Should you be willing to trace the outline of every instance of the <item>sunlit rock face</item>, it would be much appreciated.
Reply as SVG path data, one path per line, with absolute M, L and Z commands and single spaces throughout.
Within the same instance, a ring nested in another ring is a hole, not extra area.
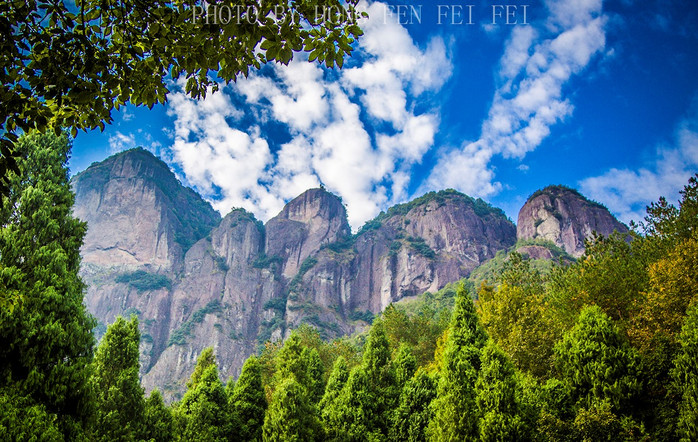
M 140 318 L 142 381 L 148 391 L 157 386 L 169 401 L 180 397 L 199 354 L 205 347 L 213 346 L 223 379 L 237 376 L 245 359 L 269 339 L 281 339 L 302 323 L 310 323 L 330 338 L 365 328 L 367 318 L 385 308 L 389 303 L 428 291 L 435 291 L 466 276 L 479 265 L 516 242 L 516 227 L 499 209 L 454 191 L 433 192 L 406 204 L 396 206 L 366 224 L 358 233 L 352 235 L 341 199 L 323 189 L 310 189 L 290 202 L 265 225 L 240 208 L 221 218 L 198 194 L 180 184 L 167 165 L 143 149 L 133 149 L 93 165 L 72 180 L 76 196 L 75 215 L 89 224 L 83 248 L 82 276 L 87 285 L 86 305 L 99 321 L 98 337 L 117 316 L 135 314 Z
M 628 232 L 627 227 L 616 219 L 604 206 L 589 200 L 574 190 L 563 186 L 550 186 L 532 194 L 519 212 L 517 227 L 517 236 L 519 240 L 534 239 L 542 238 L 551 241 L 574 257 L 580 257 L 584 252 L 584 240 L 592 237 L 592 231 L 604 236 L 610 235 L 615 230 L 622 232 Z

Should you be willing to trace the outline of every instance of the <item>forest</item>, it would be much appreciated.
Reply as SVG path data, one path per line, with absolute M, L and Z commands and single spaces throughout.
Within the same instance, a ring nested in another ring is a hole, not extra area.
M 646 219 L 626 233 L 591 239 L 582 258 L 540 269 L 522 255 L 510 253 L 503 265 L 477 285 L 467 280 L 421 296 L 414 303 L 390 305 L 364 333 L 327 342 L 309 325 L 300 326 L 283 342 L 267 342 L 258 354 L 248 358 L 238 379 L 220 379 L 213 347 L 201 353 L 181 401 L 166 405 L 157 389 L 146 395 L 139 381 L 139 327 L 137 317 L 116 319 L 98 344 L 92 334 L 96 323 L 83 304 L 84 285 L 79 276 L 81 243 L 88 226 L 72 216 L 73 197 L 66 165 L 71 151 L 68 137 L 30 133 L 17 141 L 19 174 L 9 173 L 9 191 L 0 208 L 0 429 L 3 440 L 186 441 L 499 441 L 698 440 L 698 214 L 698 173 L 685 185 L 677 207 L 662 198 L 648 207 Z

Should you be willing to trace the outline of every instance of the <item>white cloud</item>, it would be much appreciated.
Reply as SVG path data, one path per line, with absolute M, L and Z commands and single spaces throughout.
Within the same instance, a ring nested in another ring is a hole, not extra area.
M 642 220 L 646 214 L 646 206 L 664 196 L 671 201 L 676 201 L 678 196 L 677 191 L 687 184 L 689 178 L 698 171 L 698 114 L 679 123 L 673 145 L 660 145 L 657 149 L 654 161 L 636 170 L 613 168 L 599 176 L 586 178 L 578 183 L 582 192 L 590 197 L 603 203 L 624 222 L 628 223 L 632 220 L 637 222 Z
M 551 1 L 546 2 L 551 15 L 540 30 L 530 26 L 516 26 L 512 32 L 500 62 L 499 77 L 500 85 L 496 91 L 487 118 L 482 125 L 481 134 L 478 140 L 466 143 L 460 148 L 444 151 L 423 189 L 453 187 L 475 196 L 486 197 L 499 191 L 502 186 L 495 179 L 495 172 L 490 163 L 494 156 L 522 159 L 528 153 L 536 149 L 549 134 L 552 126 L 572 113 L 573 107 L 563 92 L 563 87 L 575 74 L 579 74 L 588 64 L 594 55 L 603 52 L 605 45 L 605 28 L 606 19 L 601 15 L 601 0 L 573 0 Z
M 287 66 L 274 65 L 275 80 L 257 73 L 231 86 L 221 86 L 221 93 L 208 94 L 206 100 L 194 101 L 178 90 L 171 95 L 168 113 L 176 119 L 171 159 L 181 167 L 188 182 L 209 199 L 220 212 L 227 213 L 232 207 L 244 207 L 265 220 L 277 214 L 285 202 L 309 188 L 323 184 L 341 197 L 347 206 L 350 224 L 355 229 L 389 204 L 406 200 L 411 167 L 418 163 L 433 145 L 439 122 L 438 112 L 414 113 L 414 99 L 425 93 L 439 91 L 452 72 L 446 46 L 441 38 L 433 38 L 424 49 L 417 46 L 403 27 L 391 20 L 382 3 L 367 5 L 370 16 L 378 18 L 361 25 L 365 34 L 359 41 L 358 65 L 328 74 L 320 66 L 296 59 Z M 282 122 L 292 139 L 274 147 L 273 134 L 262 134 L 263 127 L 270 121 Z M 236 107 L 230 97 L 236 94 L 244 103 Z M 244 126 L 243 121 L 255 120 L 253 127 Z
M 126 150 L 131 149 L 136 147 L 136 142 L 135 137 L 133 133 L 125 134 L 117 130 L 114 135 L 109 137 L 108 141 L 109 145 L 109 153 L 114 154 Z

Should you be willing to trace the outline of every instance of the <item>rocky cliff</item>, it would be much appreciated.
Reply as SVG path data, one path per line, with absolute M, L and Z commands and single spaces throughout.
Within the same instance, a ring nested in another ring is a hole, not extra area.
M 75 215 L 89 223 L 83 250 L 82 276 L 88 285 L 86 304 L 99 321 L 101 331 L 119 314 L 136 314 L 140 317 L 142 333 L 142 380 L 147 389 L 158 386 L 170 400 L 179 396 L 202 348 L 213 345 L 224 378 L 237 375 L 245 358 L 268 339 L 280 338 L 304 321 L 313 325 L 330 338 L 365 327 L 366 320 L 392 302 L 430 290 L 434 291 L 469 274 L 474 268 L 516 242 L 516 228 L 499 209 L 454 191 L 433 192 L 408 203 L 396 206 L 366 224 L 357 234 L 351 234 L 342 200 L 322 189 L 310 189 L 290 202 L 265 225 L 240 208 L 222 218 L 193 191 L 182 186 L 165 164 L 141 148 L 125 152 L 93 165 L 73 179 L 76 196 Z
M 552 242 L 563 249 L 573 257 L 580 257 L 584 252 L 584 240 L 590 238 L 593 232 L 606 236 L 610 235 L 614 230 L 621 232 L 628 232 L 627 227 L 616 219 L 603 205 L 589 200 L 573 189 L 563 186 L 548 186 L 530 196 L 519 212 L 517 226 L 517 238 L 521 240 L 544 239 Z M 539 250 L 528 250 L 536 254 L 545 253 Z

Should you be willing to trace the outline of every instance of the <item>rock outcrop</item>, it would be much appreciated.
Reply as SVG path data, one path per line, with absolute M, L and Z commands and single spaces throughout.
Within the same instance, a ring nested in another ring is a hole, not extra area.
M 551 241 L 574 257 L 580 257 L 584 252 L 584 240 L 591 238 L 593 231 L 606 237 L 615 231 L 627 232 L 628 228 L 617 220 L 603 205 L 589 200 L 573 189 L 563 186 L 550 186 L 536 192 L 529 197 L 519 213 L 517 227 L 517 239 L 522 240 L 536 239 L 540 238 Z
M 76 216 L 89 223 L 82 251 L 82 275 L 87 284 L 86 305 L 99 321 L 98 335 L 119 315 L 137 314 L 140 319 L 142 381 L 148 390 L 158 386 L 169 400 L 179 397 L 202 349 L 213 345 L 224 378 L 238 374 L 245 359 L 269 339 L 281 339 L 302 323 L 310 323 L 328 337 L 351 333 L 366 326 L 368 320 L 392 302 L 438 289 L 465 277 L 500 251 L 515 250 L 534 259 L 557 259 L 566 252 L 578 258 L 584 252 L 584 241 L 594 231 L 603 235 L 628 230 L 601 205 L 588 200 L 574 190 L 556 185 L 534 193 L 520 211 L 517 227 L 499 209 L 452 190 L 432 192 L 410 202 L 389 208 L 352 235 L 341 199 L 323 189 L 310 189 L 288 203 L 278 215 L 264 224 L 247 211 L 237 208 L 222 218 L 197 193 L 181 185 L 166 165 L 144 149 L 133 149 L 93 165 L 73 179 Z
M 516 242 L 516 228 L 499 209 L 454 191 L 433 192 L 411 202 L 393 207 L 370 222 L 352 236 L 341 200 L 323 189 L 310 189 L 287 204 L 279 214 L 264 225 L 251 214 L 239 208 L 222 218 L 193 191 L 182 186 L 166 165 L 145 150 L 137 149 L 125 152 L 93 165 L 73 179 L 76 196 L 75 215 L 89 223 L 83 250 L 82 276 L 87 284 L 86 305 L 99 321 L 101 333 L 118 314 L 139 315 L 142 333 L 141 354 L 142 380 L 148 391 L 157 385 L 170 401 L 180 395 L 202 349 L 213 345 L 224 379 L 238 374 L 244 360 L 268 339 L 280 339 L 304 321 L 315 326 L 329 338 L 364 328 L 367 320 L 392 302 L 430 290 L 435 291 L 468 275 L 477 266 Z

